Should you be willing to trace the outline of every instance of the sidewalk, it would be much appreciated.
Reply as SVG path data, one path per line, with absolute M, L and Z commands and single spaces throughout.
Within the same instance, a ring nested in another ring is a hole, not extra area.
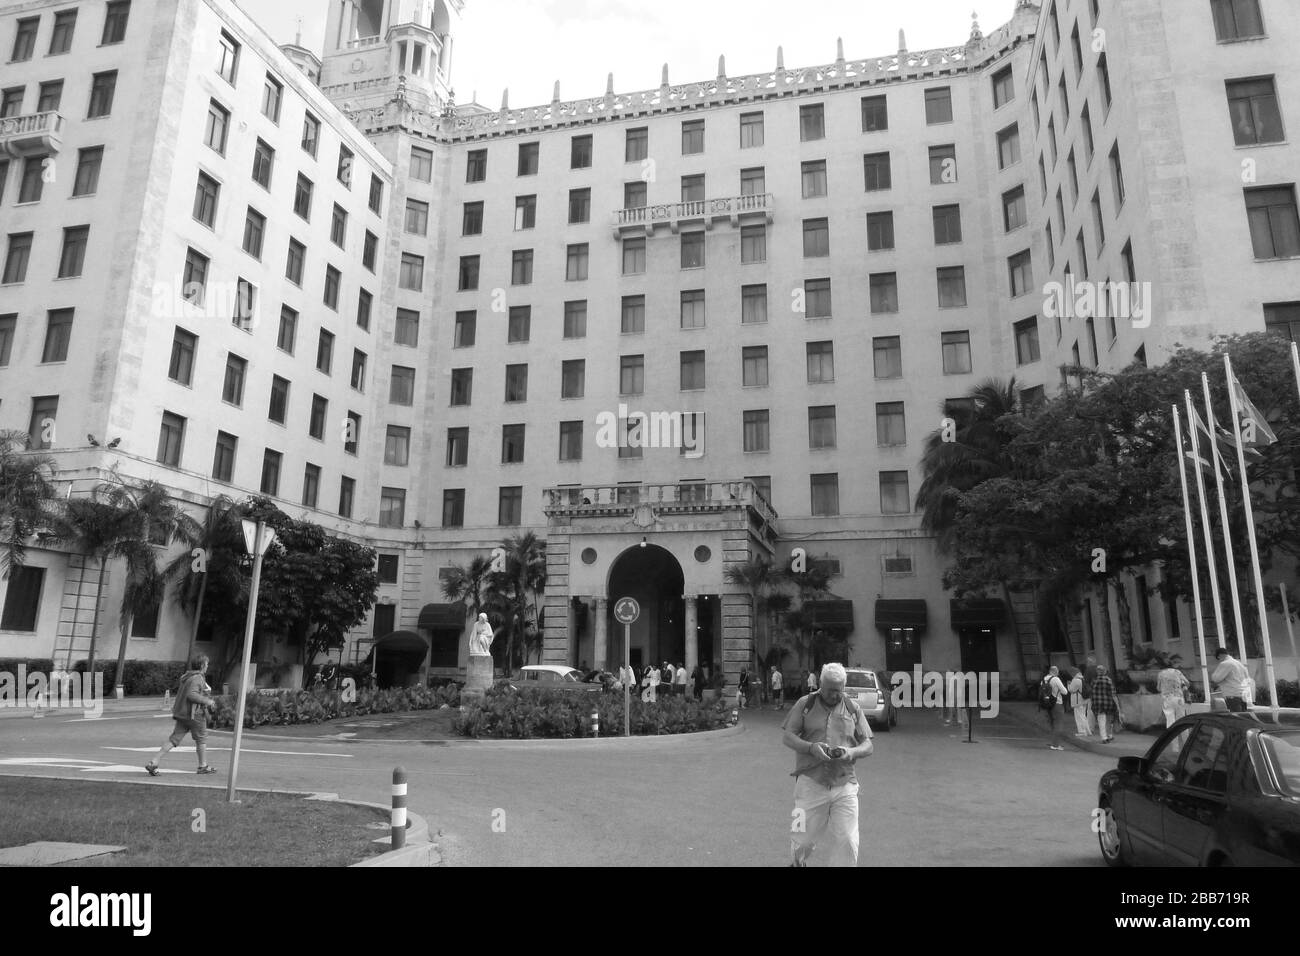
M 131 697 L 120 700 L 110 697 L 102 700 L 103 716 L 125 716 L 141 714 L 164 714 L 170 712 L 171 703 L 164 704 L 163 696 L 150 696 L 148 697 Z M 21 718 L 30 720 L 34 718 L 34 712 L 24 701 L 22 706 L 0 706 L 0 720 Z M 57 709 L 42 708 L 41 713 L 46 716 L 76 717 L 84 714 L 84 709 L 79 705 L 74 707 Z
M 1144 756 L 1157 737 L 1125 730 L 1118 731 L 1111 743 L 1102 743 L 1099 737 L 1076 737 L 1073 713 L 1058 713 L 1057 718 L 1064 743 L 1086 751 L 1118 759 L 1122 756 Z M 1036 731 L 1043 738 L 1045 747 L 1050 740 L 1050 734 L 1044 714 L 1035 701 L 1002 701 L 1000 705 L 1000 713 L 1024 728 Z

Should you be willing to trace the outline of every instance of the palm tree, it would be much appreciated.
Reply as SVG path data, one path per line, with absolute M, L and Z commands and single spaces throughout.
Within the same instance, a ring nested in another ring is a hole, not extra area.
M 190 659 L 201 623 L 204 602 L 211 577 L 215 574 L 232 592 L 240 591 L 242 581 L 237 560 L 218 560 L 218 554 L 224 556 L 239 542 L 241 532 L 239 522 L 243 513 L 241 507 L 228 497 L 221 494 L 212 501 L 202 525 L 194 523 L 181 529 L 187 548 L 168 565 L 164 572 L 165 581 L 177 580 L 177 600 L 183 610 L 193 618 L 185 661 Z
M 747 561 L 727 564 L 724 570 L 724 580 L 743 589 L 750 597 L 755 623 L 762 613 L 765 624 L 770 625 L 773 591 L 781 582 L 780 576 L 769 560 L 760 555 Z M 759 652 L 758 641 L 753 640 L 752 650 L 761 678 L 767 681 L 765 655 Z M 770 637 L 771 627 L 765 627 L 765 631 Z
M 453 603 L 462 603 L 466 605 L 469 617 L 475 621 L 485 606 L 487 584 L 492 562 L 482 555 L 473 557 L 467 566 L 454 565 L 447 570 L 442 582 L 442 593 L 445 599 Z
M 20 431 L 0 431 L 0 549 L 0 569 L 4 570 L 0 577 L 7 578 L 12 567 L 22 567 L 25 561 L 27 541 L 32 535 L 49 524 L 52 506 L 57 500 L 53 479 L 54 462 L 51 457 L 25 451 L 28 435 Z
M 502 603 L 507 611 L 508 630 L 507 635 L 506 660 L 507 674 L 514 669 L 516 636 L 524 643 L 531 611 L 532 621 L 536 627 L 537 600 L 546 585 L 546 542 L 531 531 L 503 540 L 500 545 L 505 554 L 505 572 L 489 573 L 488 580 L 489 603 L 494 597 Z

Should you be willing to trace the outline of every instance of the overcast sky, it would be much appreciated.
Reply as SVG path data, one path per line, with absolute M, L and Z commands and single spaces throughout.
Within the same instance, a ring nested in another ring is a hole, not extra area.
M 453 82 L 458 102 L 467 103 L 476 90 L 479 102 L 494 109 L 499 106 L 503 87 L 509 86 L 512 107 L 549 103 L 557 78 L 564 100 L 604 94 L 607 73 L 614 72 L 616 91 L 627 92 L 658 87 L 663 63 L 668 62 L 672 84 L 716 77 L 718 55 L 725 54 L 728 75 L 737 76 L 773 69 L 778 45 L 784 46 L 786 67 L 820 65 L 836 59 L 836 37 L 843 37 L 847 59 L 887 55 L 897 50 L 897 32 L 902 27 L 910 50 L 962 45 L 968 40 L 972 12 L 977 9 L 981 28 L 987 33 L 1010 20 L 1016 0 L 908 0 L 894 3 L 877 0 L 653 0 L 468 0 L 456 39 Z M 301 16 L 304 47 L 321 52 L 328 0 L 239 0 L 279 42 L 292 42 Z

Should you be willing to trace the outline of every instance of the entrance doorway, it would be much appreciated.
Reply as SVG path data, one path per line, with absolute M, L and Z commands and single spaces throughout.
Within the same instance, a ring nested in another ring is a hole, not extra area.
M 961 665 L 963 672 L 975 672 L 992 673 L 998 671 L 998 662 L 996 632 L 994 628 L 980 627 L 961 627 L 959 631 Z
M 616 668 L 624 659 L 624 627 L 612 618 L 613 604 L 622 597 L 633 597 L 641 606 L 641 615 L 631 627 L 630 657 L 634 667 L 670 661 L 675 664 L 685 661 L 685 639 L 684 574 L 676 558 L 668 550 L 648 544 L 629 548 L 615 560 L 609 572 L 608 587 L 610 617 L 607 668 Z

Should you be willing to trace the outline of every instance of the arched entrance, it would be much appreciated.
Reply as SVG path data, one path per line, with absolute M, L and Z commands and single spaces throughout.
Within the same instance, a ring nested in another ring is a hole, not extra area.
M 641 605 L 641 616 L 631 627 L 630 662 L 638 670 L 648 664 L 669 661 L 675 665 L 685 662 L 685 626 L 684 577 L 682 567 L 672 553 L 658 546 L 648 544 L 629 548 L 613 562 L 608 575 L 609 639 L 608 665 L 615 668 L 624 661 L 624 627 L 612 618 L 612 606 L 621 597 L 633 597 Z

